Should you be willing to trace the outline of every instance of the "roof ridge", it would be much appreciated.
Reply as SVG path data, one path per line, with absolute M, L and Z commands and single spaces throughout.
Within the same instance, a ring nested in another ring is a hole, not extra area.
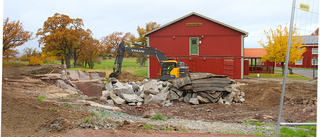
M 232 26 L 226 24 L 216 20 L 203 15 L 195 12 L 192 12 L 179 18 L 165 24 L 154 30 L 147 33 L 142 36 L 145 37 L 145 36 L 157 31 L 170 25 L 175 23 L 188 17 L 192 15 L 195 15 L 203 18 L 213 22 L 217 23 L 221 25 L 232 29 L 240 32 L 245 34 L 247 37 L 248 33 L 248 32 L 242 30 Z

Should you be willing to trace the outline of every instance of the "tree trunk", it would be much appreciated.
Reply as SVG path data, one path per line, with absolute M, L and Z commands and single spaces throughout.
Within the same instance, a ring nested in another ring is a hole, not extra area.
M 144 66 L 146 59 L 147 58 L 146 55 L 143 55 L 140 62 L 140 68 Z
M 61 64 L 64 65 L 64 59 L 61 59 Z
M 284 68 L 285 70 L 284 66 L 284 62 L 279 63 L 281 64 L 282 70 L 282 74 L 284 77 Z
M 73 62 L 74 68 L 77 68 L 77 57 L 74 57 L 74 64 Z
M 85 64 L 85 69 L 87 67 L 87 63 L 88 63 L 86 59 Z
M 68 70 L 68 68 L 71 68 L 70 61 L 70 56 L 67 52 L 65 55 L 66 66 Z
M 91 57 L 89 62 L 90 66 L 90 69 L 93 69 L 94 63 L 94 62 L 92 58 Z

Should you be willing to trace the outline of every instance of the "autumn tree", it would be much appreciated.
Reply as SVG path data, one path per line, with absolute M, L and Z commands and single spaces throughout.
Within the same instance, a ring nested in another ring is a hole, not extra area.
M 286 60 L 286 51 L 288 43 L 289 37 L 289 31 L 287 27 L 282 27 L 280 24 L 277 29 L 273 30 L 271 29 L 268 31 L 263 31 L 266 36 L 266 40 L 262 40 L 258 41 L 264 49 L 267 54 L 262 57 L 262 60 L 267 60 L 273 62 L 278 62 L 281 64 L 282 68 L 282 72 L 284 72 L 284 64 Z M 292 31 L 292 35 L 290 49 L 289 63 L 294 63 L 299 60 L 302 59 L 302 55 L 306 50 L 303 46 L 302 44 L 303 40 L 299 35 L 297 31 L 297 28 L 294 27 Z
M 103 37 L 100 41 L 101 41 L 101 44 L 105 49 L 104 53 L 109 54 L 115 56 L 116 52 L 111 53 L 113 52 L 112 51 L 116 49 L 118 44 L 122 41 L 127 41 L 129 37 L 133 35 L 131 33 L 127 33 L 119 32 L 115 31 L 117 32 L 114 32 L 107 36 Z
M 81 30 L 81 27 L 83 27 L 83 23 L 81 19 L 72 19 L 68 16 L 63 14 L 56 13 L 53 17 L 49 17 L 44 23 L 43 27 L 39 29 L 36 35 L 40 36 L 39 43 L 44 45 L 43 50 L 43 51 L 47 52 L 51 52 L 55 54 L 57 56 L 63 56 L 62 59 L 63 59 L 64 57 L 67 68 L 70 68 L 70 60 L 73 55 L 74 51 L 77 51 L 77 47 L 74 46 L 78 46 L 79 40 L 78 30 Z M 63 64 L 63 60 L 60 62 Z
M 7 61 L 5 62 L 9 62 L 9 60 L 16 58 L 18 57 L 16 55 L 20 53 L 16 50 L 14 49 L 7 49 L 7 50 L 3 52 L 3 58 Z
M 22 45 L 26 42 L 32 39 L 32 32 L 26 31 L 24 29 L 22 23 L 19 22 L 21 21 L 13 21 L 9 22 L 9 18 L 6 18 L 3 24 L 3 53 L 7 60 L 7 62 L 9 58 L 14 57 L 17 53 L 18 55 L 18 51 L 13 48 L 15 48 Z
M 140 28 L 142 27 L 138 26 L 137 31 L 139 35 L 139 36 L 136 41 L 141 45 L 147 46 L 147 42 L 146 38 L 142 37 L 149 32 L 150 32 L 160 27 L 160 24 L 158 24 L 155 22 L 149 22 L 148 24 L 147 22 L 145 28 Z M 138 57 L 136 61 L 138 63 L 140 63 L 140 67 L 143 67 L 147 59 L 147 55 L 140 54 L 139 56 L 138 54 Z
M 26 61 L 30 62 L 27 64 L 34 65 L 41 65 L 42 63 L 42 59 L 41 52 L 36 49 L 37 48 L 31 48 L 27 47 L 23 49 L 23 54 L 20 58 L 21 61 Z
M 98 42 L 100 41 L 91 37 L 89 37 L 84 41 L 84 45 L 81 47 L 82 49 L 80 53 L 80 60 L 84 61 L 85 63 L 85 68 L 88 63 L 89 67 L 89 68 L 93 69 L 94 65 L 94 63 L 97 59 L 99 55 L 104 49 L 104 47 Z

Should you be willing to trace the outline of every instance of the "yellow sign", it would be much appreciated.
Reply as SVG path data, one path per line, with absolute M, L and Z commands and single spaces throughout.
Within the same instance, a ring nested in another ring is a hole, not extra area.
M 309 7 L 311 7 L 309 5 L 300 3 L 300 9 L 302 10 L 309 11 Z
M 186 23 L 186 26 L 190 27 L 191 26 L 202 26 L 202 23 Z

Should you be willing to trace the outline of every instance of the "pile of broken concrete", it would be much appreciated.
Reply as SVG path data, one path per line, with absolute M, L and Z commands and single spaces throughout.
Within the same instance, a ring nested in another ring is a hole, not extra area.
M 190 73 L 190 76 L 178 79 L 167 81 L 151 80 L 145 79 L 141 82 L 132 82 L 120 83 L 117 79 L 113 79 L 108 83 L 106 85 L 106 90 L 102 91 L 102 100 L 106 100 L 111 99 L 116 104 L 140 105 L 145 104 L 157 104 L 161 106 L 172 106 L 173 101 L 177 100 L 196 105 L 203 103 L 216 103 L 218 102 L 226 104 L 235 103 L 240 103 L 245 101 L 244 96 L 245 96 L 244 92 L 237 90 L 234 85 L 234 81 L 225 76 L 208 73 Z
M 100 97 L 100 100 L 105 102 L 108 104 L 125 104 L 132 105 L 153 104 L 157 104 L 161 106 L 172 106 L 173 101 L 182 101 L 194 105 L 208 103 L 216 103 L 218 102 L 226 104 L 236 103 L 240 103 L 245 101 L 243 92 L 236 89 L 234 85 L 234 81 L 225 76 L 208 73 L 192 73 L 187 77 L 166 81 L 144 79 L 143 81 L 134 82 L 128 81 L 123 83 L 114 78 L 110 78 L 110 82 L 106 82 L 106 76 L 105 72 L 66 71 L 62 71 L 62 73 L 58 73 L 37 75 L 36 77 L 40 77 L 43 81 L 50 82 L 61 88 L 63 88 L 75 91 L 81 95 L 84 95 L 94 97 Z

